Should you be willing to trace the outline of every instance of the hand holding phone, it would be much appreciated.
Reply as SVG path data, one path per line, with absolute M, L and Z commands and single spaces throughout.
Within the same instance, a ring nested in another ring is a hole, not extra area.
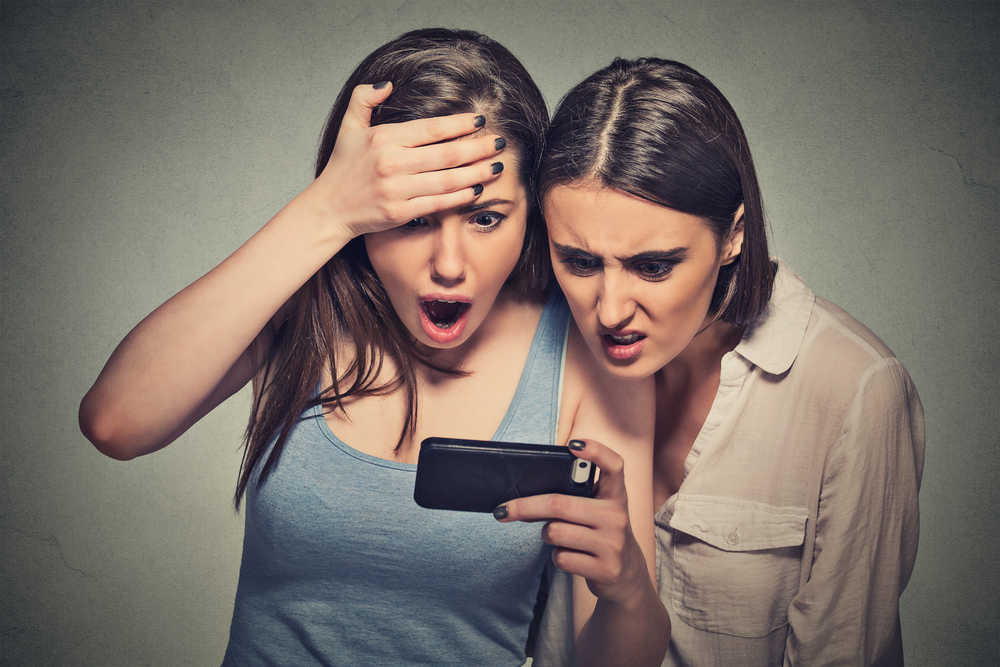
M 497 520 L 506 523 L 514 521 L 546 522 L 541 538 L 553 547 L 553 562 L 562 570 L 584 577 L 592 593 L 599 598 L 623 603 L 634 602 L 639 594 L 658 595 L 651 587 L 650 572 L 630 526 L 623 459 L 616 451 L 593 439 L 584 440 L 574 439 L 568 444 L 579 460 L 585 459 L 600 467 L 601 476 L 598 490 L 594 498 L 568 498 L 550 495 L 539 495 L 514 499 L 497 508 L 494 514 Z
M 596 466 L 589 461 L 575 457 L 568 448 L 548 445 L 431 437 L 421 442 L 414 492 L 415 502 L 425 508 L 483 512 L 492 512 L 497 506 L 516 498 L 553 493 L 590 497 L 594 495 Z

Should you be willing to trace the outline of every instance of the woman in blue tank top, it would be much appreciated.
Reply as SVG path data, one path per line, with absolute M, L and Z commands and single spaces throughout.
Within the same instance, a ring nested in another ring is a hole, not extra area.
M 163 448 L 251 379 L 255 393 L 235 503 L 247 498 L 244 554 L 225 664 L 522 664 L 537 596 L 546 562 L 574 575 L 577 664 L 658 664 L 666 648 L 667 618 L 651 582 L 653 555 L 651 484 L 652 388 L 650 382 L 615 379 L 590 357 L 558 291 L 549 289 L 548 246 L 534 191 L 534 177 L 548 120 L 544 100 L 522 65 L 503 46 L 476 32 L 435 29 L 410 32 L 377 49 L 354 70 L 334 104 L 322 138 L 314 181 L 226 260 L 155 310 L 121 342 L 81 404 L 80 427 L 101 452 L 125 460 Z M 497 508 L 493 516 L 419 508 L 411 497 L 420 440 L 429 435 L 570 444 L 576 456 L 595 462 L 603 470 L 596 499 L 540 495 Z

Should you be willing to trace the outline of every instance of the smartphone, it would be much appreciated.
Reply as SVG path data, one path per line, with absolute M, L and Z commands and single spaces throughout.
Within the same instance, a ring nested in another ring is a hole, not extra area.
M 490 512 L 499 505 L 514 498 L 550 493 L 560 493 L 578 496 L 594 496 L 596 467 L 588 461 L 577 458 L 565 447 L 547 445 L 432 437 L 422 440 L 418 461 L 413 499 L 424 508 L 480 512 Z

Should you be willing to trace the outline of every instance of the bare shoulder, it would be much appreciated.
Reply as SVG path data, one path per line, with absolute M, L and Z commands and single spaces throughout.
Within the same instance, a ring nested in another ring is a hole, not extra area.
M 567 337 L 566 359 L 563 383 L 564 389 L 559 429 L 560 435 L 569 433 L 590 434 L 598 439 L 608 438 L 605 443 L 616 448 L 622 446 L 651 447 L 654 418 L 654 386 L 652 377 L 632 379 L 612 375 L 592 354 L 575 324 L 571 320 Z
M 497 298 L 491 311 L 490 320 L 495 321 L 497 326 L 507 329 L 520 329 L 528 326 L 533 332 L 545 306 L 545 301 L 541 299 L 524 297 L 504 290 Z

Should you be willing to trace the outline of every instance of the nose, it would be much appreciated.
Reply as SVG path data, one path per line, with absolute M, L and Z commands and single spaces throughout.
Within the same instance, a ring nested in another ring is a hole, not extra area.
M 629 289 L 629 282 L 627 277 L 621 275 L 621 271 L 607 270 L 603 274 L 600 289 L 598 290 L 595 307 L 599 324 L 604 328 L 613 330 L 625 328 L 634 317 L 637 305 Z
M 461 283 L 465 279 L 466 267 L 466 260 L 459 227 L 445 224 L 440 227 L 435 236 L 433 252 L 431 258 L 431 277 L 434 282 L 445 287 L 450 287 Z

